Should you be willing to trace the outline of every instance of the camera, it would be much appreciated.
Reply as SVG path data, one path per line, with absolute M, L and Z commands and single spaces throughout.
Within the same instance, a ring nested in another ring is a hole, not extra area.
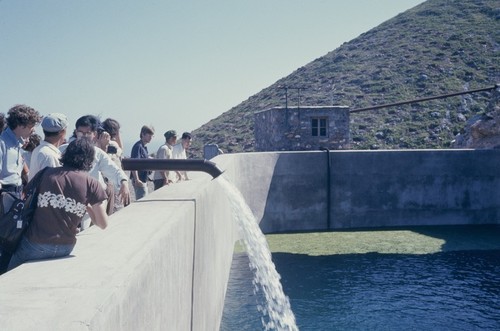
M 117 153 L 117 149 L 116 146 L 108 145 L 107 149 L 107 153 L 111 154 L 115 154 Z

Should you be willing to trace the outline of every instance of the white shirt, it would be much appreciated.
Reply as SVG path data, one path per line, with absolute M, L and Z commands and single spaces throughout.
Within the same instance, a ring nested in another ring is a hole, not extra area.
M 31 180 L 38 172 L 46 167 L 57 167 L 61 166 L 60 160 L 61 156 L 60 150 L 54 145 L 46 141 L 42 141 L 39 146 L 38 146 L 33 150 L 29 166 L 29 174 L 28 179 Z
M 173 148 L 172 145 L 166 143 L 166 144 L 160 146 L 156 154 L 156 158 L 159 159 L 172 159 L 173 157 L 172 152 Z M 166 177 L 174 182 L 175 180 L 175 173 L 172 171 L 155 171 L 153 179 L 157 180 L 165 178 L 160 174 L 163 172 L 165 173 L 165 177 Z
M 174 159 L 187 159 L 186 151 L 183 146 L 181 142 L 179 142 L 173 146 L 172 153 L 173 160 Z
M 103 177 L 105 177 L 115 185 L 115 189 L 119 190 L 121 186 L 121 183 L 123 180 L 128 181 L 128 178 L 124 171 L 114 162 L 108 154 L 98 147 L 94 146 L 95 154 L 94 161 L 92 167 L 89 172 L 89 175 L 99 180 L 104 188 L 106 188 L 106 184 Z
M 173 146 L 172 155 L 173 159 L 187 159 L 186 151 L 182 144 L 182 142 L 179 142 Z M 181 177 L 180 179 L 176 174 L 176 180 L 174 180 L 174 182 L 180 180 L 186 180 L 188 179 L 187 172 L 185 171 L 177 171 L 177 172 Z
M 116 164 L 108 154 L 98 147 L 94 146 L 95 155 L 94 160 L 92 167 L 89 172 L 89 175 L 94 178 L 99 180 L 103 188 L 106 188 L 106 182 L 104 181 L 104 177 L 108 178 L 109 181 L 114 185 L 116 190 L 120 190 L 122 180 L 128 181 L 128 178 L 124 171 Z M 66 149 L 68 144 L 62 144 L 59 149 L 63 154 Z

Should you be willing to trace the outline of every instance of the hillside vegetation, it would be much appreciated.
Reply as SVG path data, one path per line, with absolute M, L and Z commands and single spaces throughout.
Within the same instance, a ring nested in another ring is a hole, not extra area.
M 204 144 L 215 143 L 226 153 L 254 151 L 254 138 L 253 134 L 254 112 L 272 107 L 285 105 L 285 93 L 283 87 L 305 87 L 300 93 L 300 105 L 345 105 L 353 109 L 493 86 L 500 81 L 500 2 L 496 0 L 430 0 L 389 20 L 325 55 L 307 64 L 214 119 L 194 131 L 193 157 L 201 157 Z M 351 148 L 356 149 L 447 148 L 472 116 L 483 114 L 490 99 L 490 91 L 473 94 L 351 114 Z M 288 90 L 288 105 L 297 106 L 297 90 Z

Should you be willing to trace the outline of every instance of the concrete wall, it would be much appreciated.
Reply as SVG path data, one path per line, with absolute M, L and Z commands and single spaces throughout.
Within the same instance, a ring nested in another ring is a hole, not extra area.
M 226 172 L 226 176 L 230 176 L 242 192 L 265 233 L 277 232 L 374 227 L 393 227 L 423 225 L 469 224 L 500 224 L 500 150 L 406 150 L 402 151 L 330 151 L 328 160 L 327 152 L 248 153 L 231 156 L 231 165 Z M 331 175 L 328 181 L 328 161 L 331 165 Z M 216 159 L 223 162 L 220 156 Z
M 408 150 L 404 151 L 386 151 L 339 153 L 332 153 L 331 206 L 333 228 L 428 225 L 473 224 L 500 224 L 500 150 Z
M 226 197 L 217 183 L 208 174 L 193 174 L 193 180 L 160 190 L 118 212 L 110 218 L 110 226 L 104 231 L 93 227 L 80 234 L 75 249 L 69 258 L 27 263 L 0 277 L 0 318 L 1 330 L 217 330 L 222 316 L 223 304 L 236 233 Z
M 219 183 L 223 178 L 212 180 L 210 176 L 202 173 L 191 173 L 192 180 L 161 189 L 113 215 L 108 230 L 91 228 L 78 236 L 78 243 L 71 257 L 47 261 L 27 263 L 0 277 L 0 319 L 3 330 L 218 330 L 223 309 L 223 304 L 236 235 L 236 228 L 228 200 Z M 213 160 L 224 172 L 223 176 L 236 185 L 241 191 L 265 232 L 304 231 L 366 227 L 448 224 L 500 224 L 500 150 L 462 150 L 434 151 L 358 151 L 259 153 L 220 155 Z M 328 164 L 332 172 L 328 177 Z

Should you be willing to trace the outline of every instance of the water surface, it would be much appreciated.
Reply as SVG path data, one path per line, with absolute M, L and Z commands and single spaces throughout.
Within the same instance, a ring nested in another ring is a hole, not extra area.
M 288 296 L 300 330 L 487 330 L 500 330 L 500 249 L 487 250 L 450 250 L 423 254 L 377 253 L 365 253 L 317 255 L 283 252 L 273 252 L 272 258 L 281 278 L 284 291 Z M 260 293 L 253 294 L 252 273 L 248 266 L 249 260 L 244 252 L 237 252 L 234 256 L 224 311 L 221 330 L 261 330 L 262 326 L 257 308 L 263 299 Z M 483 241 L 476 245 L 484 245 Z

